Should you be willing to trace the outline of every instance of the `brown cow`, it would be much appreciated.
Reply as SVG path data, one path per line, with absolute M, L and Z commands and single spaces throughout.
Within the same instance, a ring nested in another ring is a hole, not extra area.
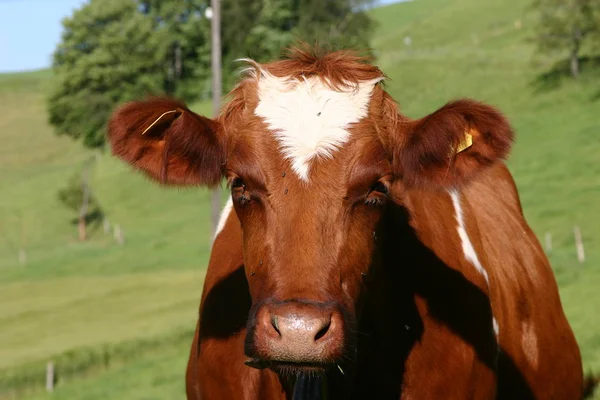
M 524 218 L 515 184 L 503 161 L 514 139 L 510 125 L 495 108 L 470 100 L 453 101 L 419 120 L 403 116 L 382 85 L 384 74 L 366 60 L 346 51 L 317 55 L 315 50 L 293 49 L 287 59 L 263 65 L 251 62 L 218 119 L 212 120 L 193 113 L 183 104 L 166 98 L 129 103 L 115 113 L 109 125 L 109 137 L 114 154 L 166 185 L 215 185 L 225 176 L 232 193 L 218 228 L 204 286 L 199 319 L 187 370 L 187 399 L 285 399 L 298 398 L 357 399 L 578 399 L 582 390 L 582 365 L 578 347 L 564 314 L 552 270 L 536 238 Z

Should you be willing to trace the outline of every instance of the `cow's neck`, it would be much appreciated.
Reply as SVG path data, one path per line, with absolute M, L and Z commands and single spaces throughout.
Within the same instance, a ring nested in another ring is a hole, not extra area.
M 465 255 L 464 249 L 470 247 L 463 234 L 468 234 L 464 214 L 457 217 L 457 210 L 464 213 L 466 208 L 456 202 L 461 199 L 457 193 L 438 192 L 429 194 L 419 193 L 407 196 L 406 204 L 389 206 L 378 233 L 378 253 L 369 277 L 358 326 L 358 362 L 356 372 L 361 377 L 355 382 L 371 382 L 354 389 L 356 394 L 368 389 L 369 384 L 377 384 L 379 397 L 394 396 L 400 391 L 399 379 L 403 379 L 415 351 L 424 351 L 423 341 L 429 338 L 424 330 L 440 328 L 441 332 L 450 332 L 445 336 L 440 333 L 439 344 L 433 343 L 426 348 L 442 353 L 445 339 L 449 343 L 459 340 L 474 346 L 482 362 L 493 368 L 496 362 L 496 354 L 493 350 L 497 345 L 492 329 L 493 319 L 485 270 L 481 272 L 483 265 L 474 254 Z M 445 360 L 439 358 L 440 365 L 444 365 Z M 447 363 L 451 365 L 453 361 L 449 359 Z M 459 232 L 462 225 L 464 233 Z

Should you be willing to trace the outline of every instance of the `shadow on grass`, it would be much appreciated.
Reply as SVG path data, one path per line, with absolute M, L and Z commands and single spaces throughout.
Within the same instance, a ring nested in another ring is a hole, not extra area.
M 594 375 L 593 371 L 588 371 L 585 377 L 584 381 L 583 390 L 583 394 L 582 399 L 592 399 L 600 384 L 600 375 Z
M 563 60 L 556 63 L 548 70 L 539 74 L 531 83 L 531 85 L 536 93 L 544 93 L 559 89 L 564 83 L 574 79 L 571 75 L 569 60 Z M 580 59 L 580 78 L 585 77 L 588 75 L 599 75 L 600 65 L 600 56 L 585 56 Z M 595 101 L 600 99 L 600 90 L 592 96 L 591 100 Z

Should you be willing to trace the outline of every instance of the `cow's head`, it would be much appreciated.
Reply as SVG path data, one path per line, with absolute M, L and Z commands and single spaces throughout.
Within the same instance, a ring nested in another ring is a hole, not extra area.
M 165 185 L 213 185 L 225 178 L 231 191 L 231 200 L 242 227 L 245 270 L 253 305 L 249 316 L 246 352 L 251 359 L 275 367 L 312 368 L 336 364 L 352 351 L 353 325 L 359 316 L 357 305 L 365 288 L 364 279 L 377 258 L 378 227 L 388 203 L 400 203 L 407 188 L 417 186 L 434 189 L 460 186 L 474 177 L 481 170 L 507 154 L 512 140 L 512 132 L 504 117 L 491 107 L 469 100 L 452 102 L 421 119 L 414 120 L 403 117 L 380 83 L 384 77 L 380 70 L 348 52 L 331 53 L 320 57 L 298 51 L 288 59 L 265 65 L 252 63 L 218 119 L 212 120 L 195 114 L 182 104 L 169 99 L 155 99 L 127 104 L 115 113 L 109 125 L 109 138 L 116 155 Z

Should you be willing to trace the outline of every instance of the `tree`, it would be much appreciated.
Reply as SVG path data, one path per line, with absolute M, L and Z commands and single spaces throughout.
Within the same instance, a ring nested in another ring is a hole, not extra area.
M 94 222 L 99 223 L 103 216 L 103 214 L 98 202 L 91 191 L 90 184 L 90 170 L 96 157 L 92 157 L 85 162 L 81 172 L 79 172 L 72 177 L 66 187 L 58 191 L 58 199 L 68 208 L 77 213 L 77 217 L 75 221 L 78 227 L 78 236 L 80 241 L 87 241 L 87 227 L 90 222 Z
M 166 73 L 164 86 L 166 93 L 185 100 L 194 99 L 207 93 L 210 85 L 210 22 L 203 16 L 211 0 L 140 0 L 142 12 L 154 20 L 157 25 L 156 31 L 161 33 L 161 42 L 166 46 Z
M 368 49 L 375 24 L 365 11 L 366 7 L 373 4 L 373 0 L 223 0 L 223 21 L 235 21 L 234 24 L 223 23 L 223 51 L 224 65 L 230 68 L 225 75 L 226 86 L 230 86 L 235 75 L 234 68 L 238 66 L 232 60 L 244 57 L 249 57 L 259 62 L 269 61 L 278 58 L 289 45 L 298 40 L 311 44 L 316 43 L 329 48 L 342 48 L 353 47 L 359 49 Z
M 165 94 L 175 95 L 188 101 L 199 96 L 202 91 L 202 71 L 206 74 L 208 69 L 197 67 L 209 58 L 200 54 L 207 51 L 205 24 L 201 23 L 201 11 L 205 5 L 205 0 L 165 0 L 161 1 L 113 0 L 92 0 L 63 21 L 64 30 L 61 42 L 54 53 L 53 68 L 58 80 L 48 101 L 49 119 L 57 134 L 70 136 L 90 148 L 102 148 L 105 143 L 105 125 L 113 108 L 119 103 L 150 94 L 156 95 Z M 187 85 L 196 79 L 200 80 L 200 84 Z
M 294 31 L 295 35 L 307 43 L 318 42 L 333 48 L 350 47 L 368 50 L 375 24 L 365 11 L 366 6 L 370 6 L 375 2 L 371 0 L 331 0 L 327 1 L 315 0 L 297 0 L 298 24 Z
M 582 49 L 588 39 L 600 34 L 600 0 L 534 0 L 532 5 L 539 13 L 539 19 L 536 29 L 534 39 L 538 52 L 549 54 L 558 53 L 568 55 L 571 75 L 575 78 L 579 75 L 580 69 L 579 61 Z
M 256 23 L 250 27 L 248 33 L 241 44 L 241 50 L 249 52 L 248 56 L 258 61 L 265 61 L 277 58 L 280 54 L 282 49 L 286 48 L 293 40 L 293 35 L 292 31 L 297 24 L 297 16 L 293 6 L 293 2 L 289 0 L 263 0 L 262 6 L 257 11 Z

